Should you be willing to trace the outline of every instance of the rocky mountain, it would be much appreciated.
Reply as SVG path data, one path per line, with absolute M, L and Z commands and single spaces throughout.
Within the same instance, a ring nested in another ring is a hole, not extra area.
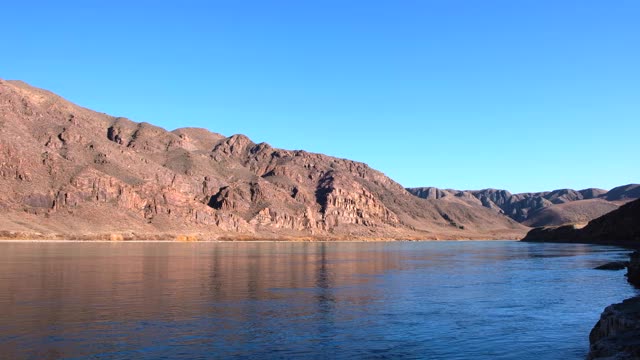
M 640 184 L 630 184 L 628 185 L 622 186 L 612 189 L 603 196 L 606 200 L 611 201 L 620 201 L 631 200 L 635 199 L 640 198 Z
M 557 242 L 567 242 L 590 243 L 636 247 L 640 246 L 640 198 L 626 204 L 615 210 L 589 222 L 586 226 L 582 227 L 572 225 L 568 225 L 557 227 L 542 227 L 536 228 L 530 231 L 523 240 L 528 241 Z
M 413 196 L 397 183 L 363 163 L 297 150 L 276 149 L 265 143 L 256 144 L 244 135 L 225 136 L 196 128 L 183 128 L 171 131 L 149 124 L 96 112 L 73 104 L 50 92 L 32 87 L 22 82 L 0 80 L 0 212 L 0 236 L 7 238 L 31 238 L 132 239 L 137 238 L 222 239 L 359 239 L 518 238 L 527 228 L 491 210 L 461 198 L 421 199 Z
M 640 198 L 640 184 L 630 184 L 612 189 L 608 191 L 602 189 L 592 188 L 581 190 L 563 189 L 545 192 L 512 194 L 505 190 L 490 189 L 465 191 L 448 189 L 440 189 L 431 187 L 415 188 L 406 189 L 416 196 L 427 199 L 443 199 L 453 197 L 463 198 L 469 201 L 500 212 L 525 225 L 533 227 L 544 226 L 554 226 L 571 223 L 585 223 L 616 209 L 621 205 L 634 199 Z

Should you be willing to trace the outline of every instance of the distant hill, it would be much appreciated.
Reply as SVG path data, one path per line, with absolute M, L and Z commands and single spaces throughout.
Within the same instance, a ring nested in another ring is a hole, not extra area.
M 554 226 L 572 223 L 585 223 L 618 208 L 621 205 L 634 199 L 640 198 L 640 184 L 630 184 L 617 187 L 608 191 L 602 189 L 592 188 L 580 190 L 562 189 L 545 192 L 512 194 L 505 190 L 490 189 L 478 190 L 463 190 L 441 189 L 430 187 L 406 189 L 411 193 L 419 197 L 427 199 L 443 199 L 455 197 L 495 210 L 525 225 L 533 227 L 542 226 Z
M 589 222 L 586 226 L 582 228 L 570 225 L 557 227 L 544 227 L 536 228 L 530 231 L 523 240 L 528 241 L 553 242 L 567 242 L 590 243 L 613 245 L 621 245 L 631 247 L 636 247 L 640 246 L 640 199 L 630 202 L 613 211 L 608 213 Z
M 532 227 L 549 226 L 565 224 L 577 224 L 586 223 L 590 221 L 614 210 L 620 207 L 615 203 L 599 198 L 594 198 L 551 205 L 535 211 L 522 223 L 528 226 Z
M 217 239 L 352 239 L 519 238 L 528 228 L 479 204 L 455 197 L 432 199 L 417 198 L 386 176 L 362 163 L 298 150 L 281 150 L 264 143 L 256 144 L 244 135 L 225 136 L 196 128 L 185 128 L 169 131 L 148 123 L 138 123 L 122 117 L 115 117 L 77 106 L 52 93 L 21 82 L 0 80 L 0 186 L 3 190 L 0 194 L 0 238 L 84 238 L 134 239 L 138 238 Z

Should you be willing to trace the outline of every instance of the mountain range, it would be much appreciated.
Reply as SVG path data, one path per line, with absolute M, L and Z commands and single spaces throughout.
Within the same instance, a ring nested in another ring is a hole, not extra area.
M 308 240 L 337 239 L 470 239 L 520 238 L 529 228 L 493 210 L 460 197 L 424 199 L 414 196 L 393 180 L 363 163 L 297 150 L 281 150 L 264 143 L 256 144 L 244 135 L 225 136 L 198 128 L 182 128 L 170 131 L 144 122 L 140 123 L 80 107 L 48 91 L 33 87 L 23 82 L 0 80 L 0 209 L 0 238 L 130 239 L 285 239 Z
M 304 151 L 277 149 L 264 142 L 257 144 L 240 134 L 227 137 L 201 128 L 181 128 L 169 131 L 160 127 L 90 110 L 74 104 L 50 92 L 19 81 L 0 80 L 0 212 L 0 238 L 131 239 L 230 239 L 334 240 L 409 239 L 514 239 L 523 237 L 531 226 L 586 222 L 614 209 L 632 199 L 640 197 L 640 185 L 629 185 L 610 190 L 590 189 L 576 191 L 567 189 L 540 193 L 512 194 L 505 190 L 458 191 L 433 188 L 406 189 L 382 173 L 362 163 Z
M 416 196 L 427 199 L 433 199 L 462 198 L 501 213 L 527 226 L 533 227 L 556 226 L 567 224 L 584 224 L 616 209 L 629 201 L 640 198 L 640 184 L 630 184 L 607 190 L 592 188 L 580 190 L 562 189 L 544 192 L 524 193 L 512 194 L 506 190 L 489 189 L 479 190 L 464 190 L 442 189 L 431 187 L 412 188 L 406 189 Z

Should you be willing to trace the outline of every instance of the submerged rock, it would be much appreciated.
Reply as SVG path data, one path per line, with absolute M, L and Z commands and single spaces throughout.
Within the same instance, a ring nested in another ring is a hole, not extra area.
M 610 262 L 596 267 L 593 269 L 602 270 L 622 270 L 626 268 L 628 266 L 629 262 L 625 261 L 613 261 L 615 262 Z

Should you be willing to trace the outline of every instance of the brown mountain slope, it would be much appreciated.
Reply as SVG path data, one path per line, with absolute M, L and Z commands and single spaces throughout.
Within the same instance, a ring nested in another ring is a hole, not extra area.
M 592 243 L 612 245 L 620 245 L 630 247 L 638 247 L 640 244 L 640 198 L 624 205 L 617 209 L 589 222 L 587 226 L 580 228 L 570 225 L 558 227 L 542 227 L 531 230 L 523 240 L 528 241 L 569 242 L 588 243 Z
M 522 223 L 530 227 L 551 226 L 556 226 L 566 224 L 575 224 L 586 223 L 618 208 L 619 204 L 603 199 L 597 198 L 550 205 L 534 212 Z
M 408 191 L 417 196 L 423 198 L 444 199 L 452 197 L 464 198 L 491 209 L 498 211 L 527 226 L 557 226 L 570 223 L 585 223 L 617 208 L 621 205 L 634 199 L 640 198 L 640 184 L 630 184 L 623 186 L 617 187 L 608 191 L 594 188 L 580 190 L 564 189 L 544 192 L 511 194 L 510 191 L 493 189 L 475 190 L 464 190 L 440 189 L 431 187 L 417 188 L 409 188 Z
M 266 238 L 296 239 L 457 238 L 515 238 L 527 228 L 491 210 L 460 198 L 427 200 L 415 197 L 383 174 L 362 163 L 299 151 L 275 149 L 265 143 L 256 144 L 242 134 L 226 137 L 203 129 L 185 128 L 170 132 L 147 123 L 140 123 L 95 112 L 75 105 L 49 92 L 15 81 L 0 81 L 0 209 L 3 214 L 0 225 L 5 237 L 57 237 L 170 238 L 179 234 L 197 234 L 206 239 L 224 238 L 241 239 Z

